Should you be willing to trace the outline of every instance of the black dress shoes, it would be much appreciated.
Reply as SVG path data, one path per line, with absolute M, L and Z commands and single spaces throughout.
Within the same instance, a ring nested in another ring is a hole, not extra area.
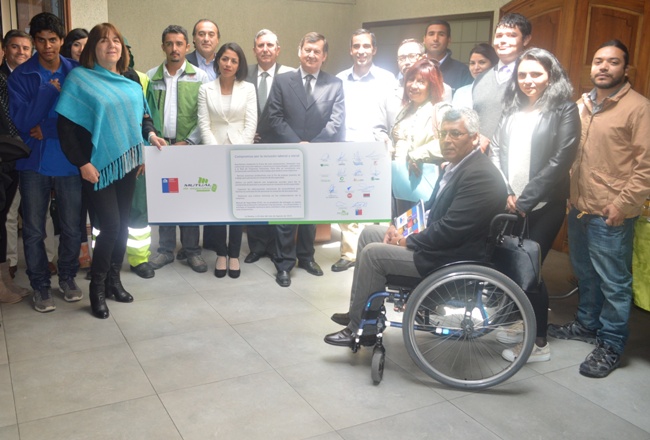
M 258 261 L 261 257 L 261 255 L 254 252 L 250 252 L 247 256 L 244 261 L 246 263 L 254 263 Z
M 343 346 L 347 347 L 351 346 L 355 339 L 353 332 L 347 327 L 342 330 L 338 332 L 326 335 L 324 341 L 328 344 L 336 346 Z
M 350 322 L 350 317 L 348 312 L 344 313 L 335 313 L 331 316 L 331 320 L 336 323 L 340 325 L 347 326 Z
M 155 275 L 155 271 L 147 261 L 136 266 L 130 266 L 130 270 L 140 277 L 146 279 L 153 278 Z
M 334 272 L 340 272 L 345 271 L 350 268 L 355 266 L 355 262 L 341 258 L 335 263 L 331 266 L 331 270 Z
M 299 261 L 298 266 L 298 267 L 303 269 L 305 270 L 312 275 L 318 276 L 322 276 L 323 272 L 319 265 L 314 261 Z
M 282 287 L 289 287 L 291 283 L 290 275 L 288 271 L 278 271 L 276 275 L 276 282 Z

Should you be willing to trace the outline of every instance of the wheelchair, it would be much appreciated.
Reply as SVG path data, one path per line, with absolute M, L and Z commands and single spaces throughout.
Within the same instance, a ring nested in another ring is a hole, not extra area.
M 388 327 L 402 328 L 404 343 L 411 358 L 424 373 L 441 383 L 451 387 L 469 390 L 481 390 L 500 384 L 514 375 L 527 361 L 533 349 L 536 332 L 535 316 L 531 305 L 525 293 L 514 281 L 498 270 L 499 262 L 476 262 L 470 261 L 449 264 L 437 269 L 423 279 L 389 275 L 386 290 L 371 295 L 366 304 L 362 320 L 351 348 L 354 353 L 362 346 L 374 346 L 371 364 L 371 376 L 374 384 L 378 385 L 383 377 L 386 350 L 383 344 L 383 332 Z M 510 362 L 502 358 L 501 351 L 512 346 L 499 341 L 496 333 L 516 323 L 523 327 L 523 347 L 520 355 Z M 402 322 L 387 320 L 385 302 L 393 302 L 395 310 L 403 313 Z M 492 222 L 491 231 L 504 222 L 516 221 L 516 215 L 500 214 Z M 496 235 L 491 232 L 490 240 L 496 240 Z

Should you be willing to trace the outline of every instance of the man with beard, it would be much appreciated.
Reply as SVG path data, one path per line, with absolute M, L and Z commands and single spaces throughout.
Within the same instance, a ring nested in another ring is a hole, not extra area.
M 178 145 L 201 144 L 201 136 L 197 121 L 197 107 L 199 86 L 209 81 L 205 72 L 186 61 L 186 54 L 189 46 L 187 32 L 182 26 L 170 25 L 162 33 L 162 48 L 166 55 L 166 61 L 159 66 L 153 68 L 147 72 L 150 82 L 147 93 L 147 99 L 156 129 L 161 132 L 167 144 Z M 184 226 L 180 225 L 182 249 L 177 253 L 177 259 L 187 260 L 187 264 L 196 272 L 202 273 L 207 271 L 207 265 L 201 255 L 201 249 L 199 245 L 199 226 Z M 176 245 L 176 225 L 160 225 L 159 230 L 159 244 L 158 253 L 149 259 L 150 266 L 155 270 L 173 262 Z
M 629 335 L 628 323 L 632 300 L 632 279 L 631 268 L 635 222 L 650 191 L 650 101 L 632 89 L 627 79 L 629 56 L 627 47 L 617 39 L 605 43 L 596 51 L 592 63 L 590 78 L 595 87 L 591 92 L 584 94 L 578 102 L 582 123 L 582 138 L 571 174 L 570 211 L 568 217 L 568 231 L 571 261 L 579 283 L 580 297 L 575 320 L 564 325 L 549 325 L 548 334 L 554 338 L 579 340 L 597 345 L 578 369 L 586 377 L 603 378 L 620 365 L 620 359 Z

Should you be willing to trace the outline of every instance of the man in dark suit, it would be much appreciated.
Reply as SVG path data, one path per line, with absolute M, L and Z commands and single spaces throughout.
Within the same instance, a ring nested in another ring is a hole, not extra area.
M 345 132 L 344 125 L 345 114 L 342 81 L 320 70 L 327 57 L 328 45 L 324 36 L 315 32 L 310 32 L 303 37 L 299 47 L 300 68 L 294 72 L 280 74 L 275 80 L 268 99 L 269 142 L 283 143 L 334 142 L 344 141 Z M 277 271 L 276 280 L 281 287 L 288 287 L 291 281 L 289 273 L 299 259 L 298 266 L 317 276 L 322 276 L 323 272 L 314 259 L 314 242 L 316 230 L 315 225 L 281 225 L 276 227 L 276 248 L 275 263 Z M 296 229 L 298 229 L 297 245 L 295 240 Z
M 449 163 L 442 172 L 430 199 L 425 206 L 429 213 L 426 227 L 422 232 L 405 237 L 399 234 L 395 227 L 369 226 L 364 229 L 359 241 L 357 264 L 352 284 L 350 312 L 334 314 L 332 320 L 346 327 L 341 331 L 327 335 L 324 342 L 332 345 L 350 346 L 359 327 L 365 304 L 371 294 L 384 289 L 387 274 L 396 274 L 412 277 L 424 277 L 438 267 L 453 262 L 467 260 L 483 260 L 486 255 L 486 246 L 490 222 L 493 217 L 504 210 L 507 197 L 507 192 L 503 176 L 487 157 L 477 148 L 479 144 L 479 126 L 478 115 L 471 108 L 451 109 L 442 118 L 440 137 L 442 155 Z
M 192 31 L 193 43 L 196 50 L 186 55 L 186 60 L 207 73 L 210 81 L 215 80 L 217 75 L 214 66 L 215 58 L 220 38 L 221 38 L 219 29 L 216 22 L 204 18 L 197 21 Z
M 282 73 L 290 72 L 295 69 L 277 63 L 277 59 L 280 53 L 280 48 L 277 35 L 268 29 L 262 29 L 255 36 L 253 50 L 258 63 L 249 66 L 246 81 L 255 85 L 258 101 L 258 122 L 255 143 L 269 143 L 268 104 L 268 96 L 275 77 Z M 247 238 L 250 251 L 244 262 L 253 263 L 266 255 L 272 256 L 275 252 L 275 226 L 267 225 L 249 225 L 247 229 Z

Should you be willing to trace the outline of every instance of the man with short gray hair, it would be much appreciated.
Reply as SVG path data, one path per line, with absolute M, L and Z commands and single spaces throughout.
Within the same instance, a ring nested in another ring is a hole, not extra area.
M 505 182 L 499 170 L 492 164 L 490 159 L 479 151 L 479 127 L 477 113 L 470 109 L 450 109 L 442 118 L 440 136 L 441 152 L 448 164 L 442 172 L 430 199 L 425 205 L 425 210 L 430 210 L 426 227 L 422 232 L 403 237 L 393 225 L 389 227 L 372 225 L 366 227 L 362 233 L 359 241 L 357 265 L 352 282 L 350 312 L 333 314 L 332 321 L 346 326 L 343 330 L 325 336 L 325 343 L 338 346 L 350 346 L 353 342 L 360 323 L 365 305 L 370 295 L 384 289 L 387 275 L 394 274 L 411 277 L 424 277 L 437 268 L 450 263 L 466 260 L 481 260 L 486 258 L 486 247 L 490 223 L 493 217 L 503 211 L 507 197 Z
M 268 96 L 275 78 L 280 74 L 295 70 L 277 63 L 277 59 L 280 54 L 280 47 L 277 35 L 268 29 L 262 29 L 255 35 L 253 49 L 258 63 L 248 67 L 248 75 L 246 80 L 255 86 L 258 100 L 258 121 L 255 139 L 255 143 L 265 143 L 269 142 L 270 129 L 268 121 Z M 274 235 L 275 227 L 271 225 L 248 225 L 247 230 L 247 238 L 250 252 L 245 259 L 245 263 L 254 263 L 265 255 L 272 256 L 275 252 L 275 246 Z

